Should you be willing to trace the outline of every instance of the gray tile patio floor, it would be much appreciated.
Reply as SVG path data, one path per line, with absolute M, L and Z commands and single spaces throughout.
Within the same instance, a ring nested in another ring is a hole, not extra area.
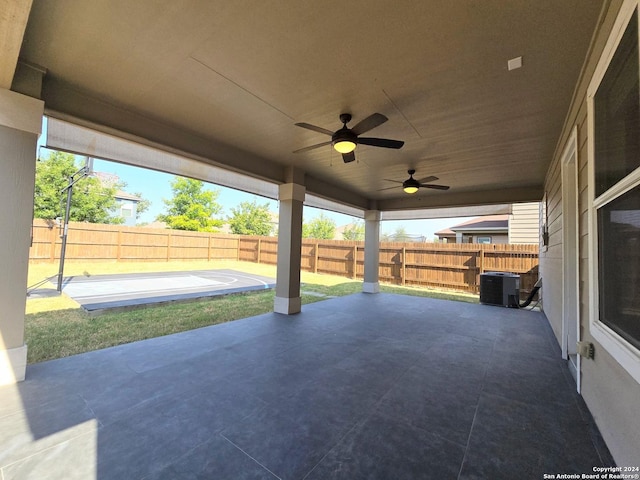
M 544 473 L 590 473 L 593 466 L 613 464 L 568 371 L 543 313 L 390 294 L 358 294 L 305 305 L 301 314 L 290 316 L 270 314 L 29 366 L 25 383 L 0 388 L 0 479 L 193 479 L 542 479 Z

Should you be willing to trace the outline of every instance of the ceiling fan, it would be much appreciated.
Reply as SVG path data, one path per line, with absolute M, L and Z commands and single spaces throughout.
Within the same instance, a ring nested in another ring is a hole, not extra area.
M 351 120 L 352 116 L 348 113 L 342 113 L 339 118 L 343 125 L 340 129 L 334 132 L 317 126 L 306 123 L 297 123 L 294 125 L 331 136 L 331 140 L 296 150 L 292 153 L 300 153 L 327 145 L 332 144 L 335 150 L 342 154 L 343 162 L 348 163 L 355 160 L 355 156 L 353 152 L 358 144 L 395 149 L 399 149 L 404 145 L 403 141 L 387 139 L 358 136 L 386 122 L 389 118 L 379 113 L 375 113 L 362 120 L 352 128 L 348 128 L 347 125 Z
M 402 184 L 402 187 L 405 193 L 412 194 L 417 192 L 421 188 L 427 188 L 441 190 L 447 190 L 451 187 L 447 186 L 428 183 L 438 180 L 438 177 L 432 176 L 426 177 L 419 180 L 414 179 L 413 176 L 415 173 L 415 169 L 409 169 L 407 173 L 411 176 L 407 180 L 403 181 L 392 180 L 390 179 L 384 179 L 387 181 Z M 381 190 L 387 190 L 391 188 L 397 188 L 395 187 L 389 187 Z

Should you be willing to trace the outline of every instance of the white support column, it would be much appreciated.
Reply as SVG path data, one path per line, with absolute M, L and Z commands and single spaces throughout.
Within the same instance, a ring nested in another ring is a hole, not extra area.
M 378 293 L 380 289 L 379 286 L 379 243 L 380 221 L 380 212 L 376 210 L 367 210 L 365 213 L 365 239 L 364 262 L 364 274 L 363 293 Z
M 44 102 L 4 89 L 0 89 L 0 268 L 2 272 L 0 276 L 0 386 L 25 380 L 27 348 L 24 342 L 24 324 L 29 253 L 33 215 L 33 205 L 37 140 L 41 130 Z
M 301 309 L 300 282 L 302 231 L 302 225 L 303 205 L 306 189 L 303 185 L 292 183 L 279 185 L 279 221 L 277 267 L 276 292 L 274 304 L 274 312 L 288 314 L 300 313 Z

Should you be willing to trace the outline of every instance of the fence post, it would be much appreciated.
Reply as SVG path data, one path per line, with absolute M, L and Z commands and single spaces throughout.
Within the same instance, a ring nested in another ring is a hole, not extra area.
M 261 251 L 261 239 L 259 236 L 258 240 L 257 249 L 257 263 L 260 263 Z
M 118 228 L 117 235 L 117 245 L 116 256 L 116 260 L 118 263 L 121 259 L 122 238 L 122 232 L 121 228 Z
M 212 235 L 210 232 L 208 236 L 207 255 L 207 261 L 210 262 L 211 260 L 211 251 Z
M 171 230 L 169 230 L 167 234 L 167 250 L 166 261 L 169 262 L 170 260 L 170 256 L 171 238 Z
M 406 247 L 404 246 L 402 247 L 401 266 L 401 284 L 404 286 L 406 283 Z
M 240 248 L 241 240 L 239 236 L 235 239 L 237 240 L 236 245 L 237 245 L 236 254 L 236 260 L 239 261 L 240 261 Z
M 319 255 L 318 248 L 319 250 L 319 245 L 317 241 L 316 241 L 314 249 L 314 265 L 313 272 L 317 274 L 318 268 Z
M 356 279 L 357 277 L 357 245 L 354 245 L 353 248 L 353 277 L 351 278 Z

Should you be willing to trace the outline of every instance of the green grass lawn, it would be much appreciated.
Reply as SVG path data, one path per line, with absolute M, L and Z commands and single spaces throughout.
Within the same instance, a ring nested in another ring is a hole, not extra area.
M 91 316 L 82 310 L 77 303 L 65 295 L 49 298 L 29 299 L 26 306 L 25 339 L 28 346 L 28 363 L 35 363 L 140 340 L 179 332 L 257 315 L 273 311 L 274 291 L 264 290 L 188 302 L 166 304 L 104 314 L 99 316 Z M 65 276 L 194 270 L 229 269 L 275 278 L 276 266 L 243 262 L 222 261 L 218 262 L 95 263 L 70 263 L 65 266 Z M 340 277 L 302 272 L 302 305 L 324 300 L 330 297 L 342 296 L 361 292 L 363 282 Z M 461 293 L 452 293 L 421 288 L 381 285 L 382 292 L 439 298 L 478 303 L 478 296 Z M 29 285 L 33 285 L 45 278 L 56 275 L 58 267 L 52 264 L 32 264 L 29 269 Z

